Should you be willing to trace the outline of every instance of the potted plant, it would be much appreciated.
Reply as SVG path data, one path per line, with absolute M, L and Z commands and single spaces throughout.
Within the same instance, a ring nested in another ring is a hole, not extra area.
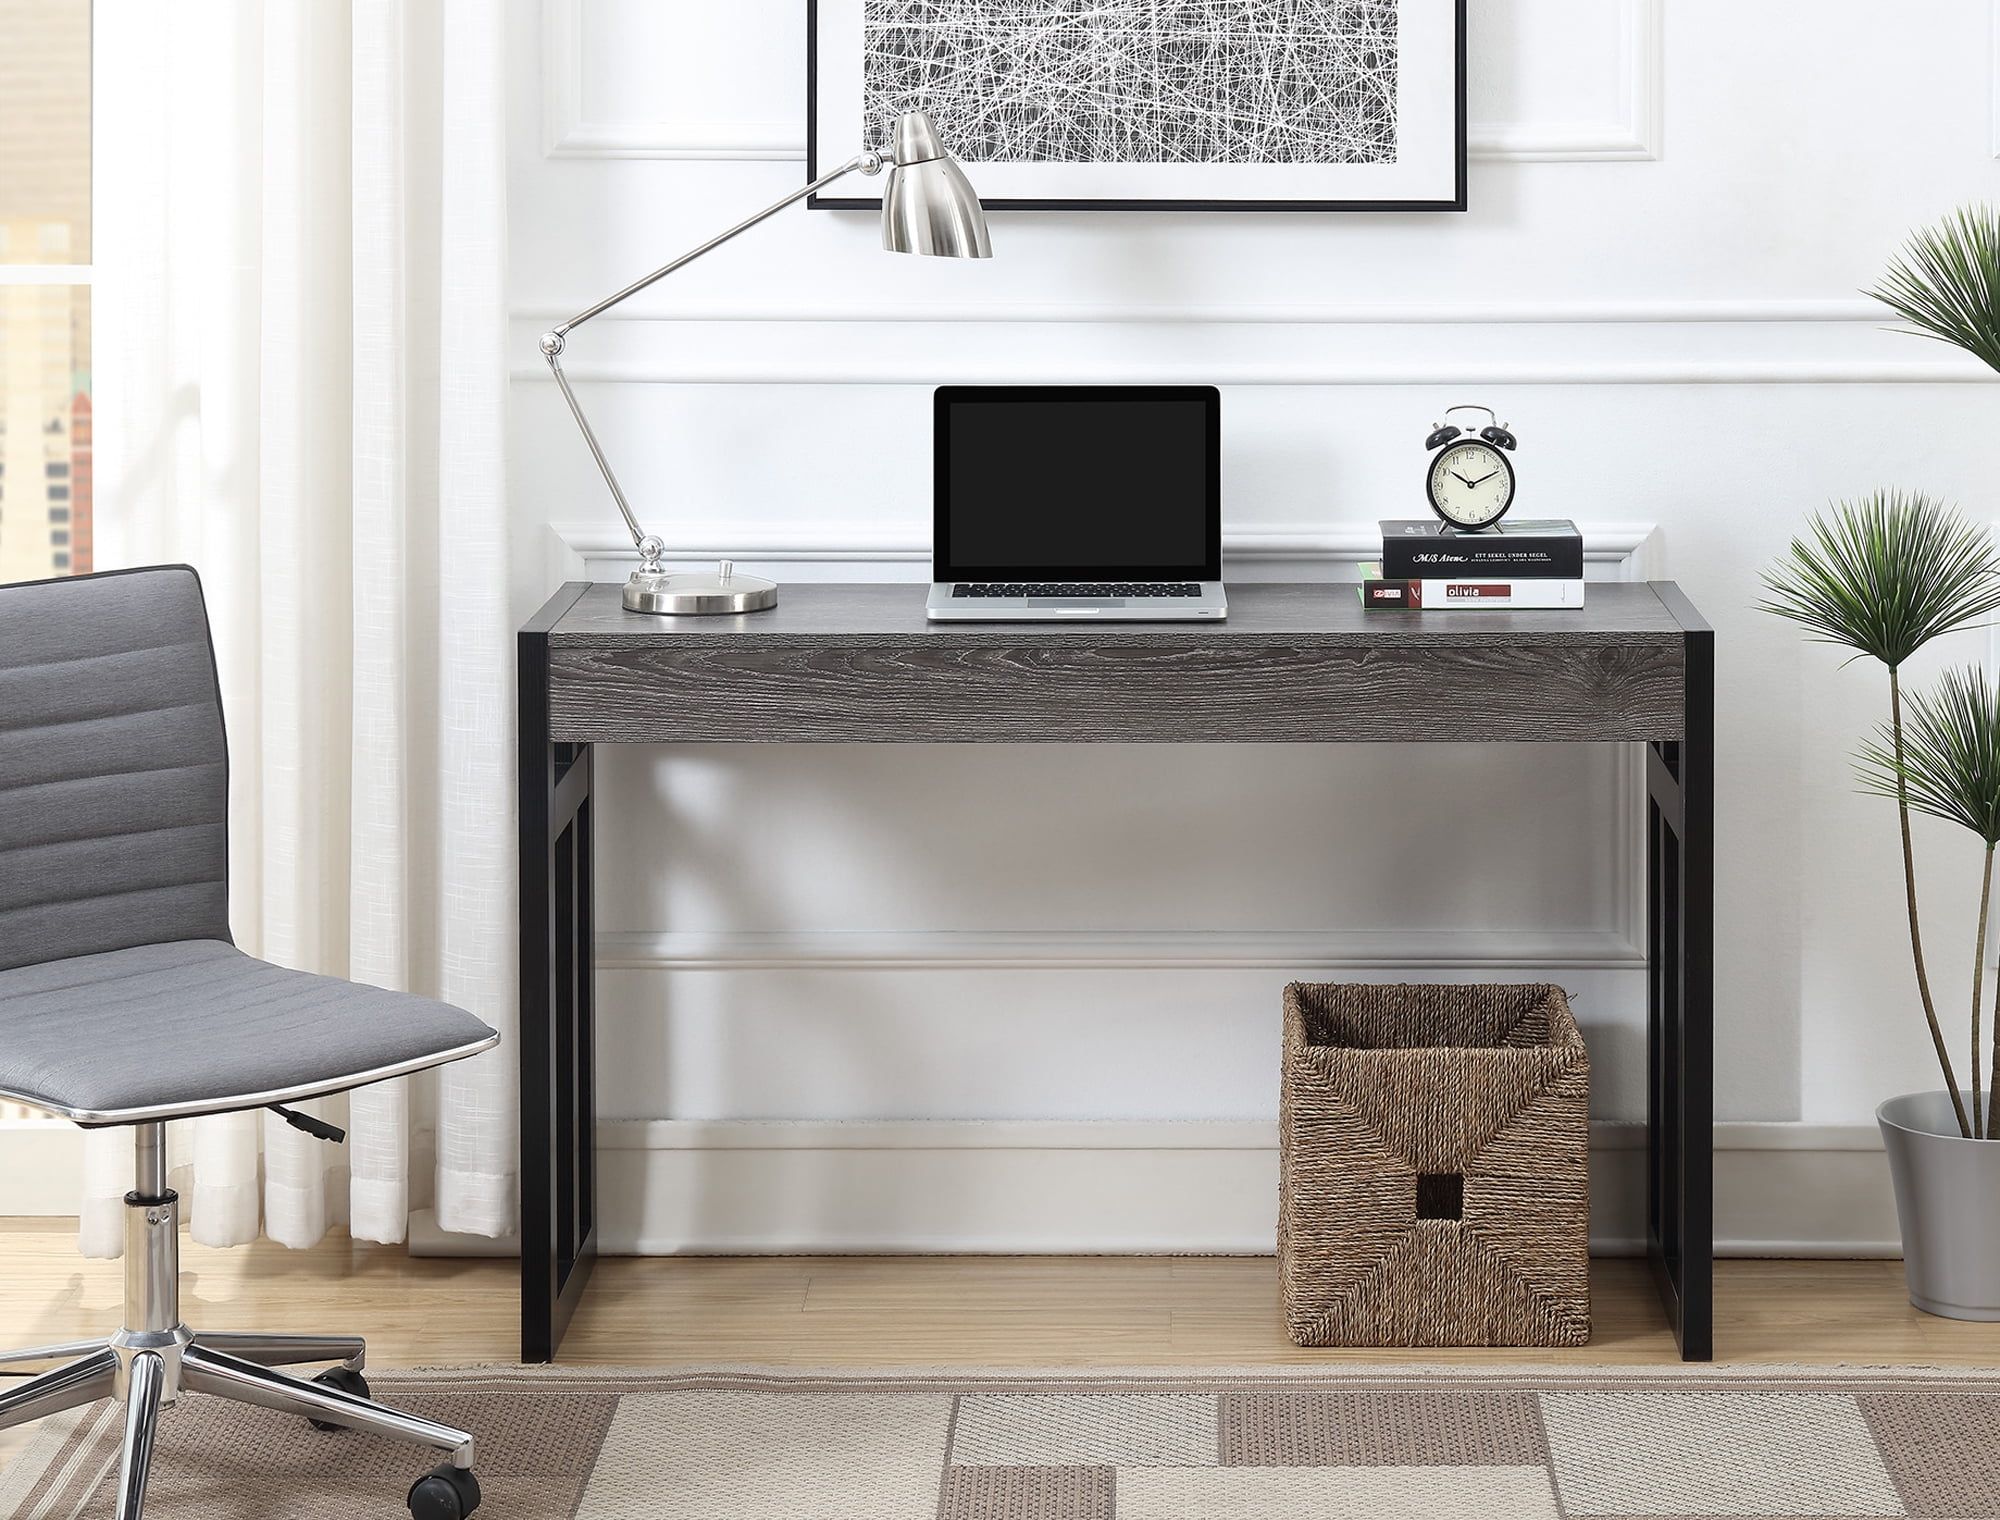
M 1764 609 L 1802 624 L 1814 636 L 1882 662 L 1889 676 L 1889 722 L 1860 747 L 1862 789 L 1896 801 L 1909 932 L 1917 991 L 1943 1076 L 1943 1089 L 1891 1097 L 1876 1110 L 1896 1193 L 1910 1301 L 1928 1312 L 1963 1319 L 2000 1320 L 2000 1063 L 2000 977 L 1989 1033 L 1981 1029 L 1985 954 L 1996 845 L 2000 845 L 2000 695 L 1980 668 L 1948 672 L 1931 691 L 1905 695 L 1900 674 L 1909 658 L 1934 638 L 1980 623 L 2000 607 L 2000 557 L 1989 534 L 1928 497 L 1890 492 L 1832 506 L 1767 573 Z M 1918 233 L 1876 294 L 1921 333 L 1951 343 L 2000 371 L 2000 215 L 1983 209 L 1961 211 L 1940 226 Z M 1913 810 L 1963 826 L 1983 843 L 1984 865 L 1973 957 L 1966 1086 L 1960 1084 L 1924 954 L 1910 816 Z

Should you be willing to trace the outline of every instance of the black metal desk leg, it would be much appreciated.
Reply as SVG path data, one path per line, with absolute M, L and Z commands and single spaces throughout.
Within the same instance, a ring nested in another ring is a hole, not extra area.
M 1712 1357 L 1713 1287 L 1712 1171 L 1714 754 L 1713 749 L 1713 634 L 1703 626 L 1686 631 L 1686 717 L 1683 740 L 1648 746 L 1648 1255 L 1685 1361 Z
M 549 741 L 547 625 L 569 604 L 559 597 L 519 636 L 518 699 L 520 867 L 520 1048 L 522 1236 L 522 1361 L 552 1361 L 596 1260 L 596 1181 L 594 1063 L 593 855 L 591 804 L 591 747 Z

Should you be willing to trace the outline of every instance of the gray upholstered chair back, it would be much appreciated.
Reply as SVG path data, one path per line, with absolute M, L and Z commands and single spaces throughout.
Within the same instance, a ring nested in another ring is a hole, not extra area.
M 200 583 L 192 568 L 167 567 L 0 587 L 0 969 L 175 940 L 227 940 L 227 752 L 216 670 Z

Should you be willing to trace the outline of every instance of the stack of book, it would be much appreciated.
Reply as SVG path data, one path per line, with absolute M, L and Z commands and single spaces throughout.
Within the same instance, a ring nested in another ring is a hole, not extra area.
M 1574 523 L 1567 520 L 1516 521 L 1477 531 L 1460 530 L 1438 521 L 1383 520 L 1383 559 L 1361 566 L 1360 596 L 1364 606 L 1373 609 L 1498 608 L 1579 608 L 1584 604 L 1583 541 Z

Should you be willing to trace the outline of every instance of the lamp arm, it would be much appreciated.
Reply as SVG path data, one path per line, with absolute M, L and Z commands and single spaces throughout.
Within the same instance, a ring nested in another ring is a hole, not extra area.
M 656 571 L 665 546 L 657 536 L 646 533 L 629 504 L 605 454 L 560 364 L 568 333 L 806 197 L 851 173 L 878 174 L 888 161 L 884 154 L 867 150 L 553 328 L 540 339 L 540 349 L 606 483 L 641 557 L 643 571 Z

